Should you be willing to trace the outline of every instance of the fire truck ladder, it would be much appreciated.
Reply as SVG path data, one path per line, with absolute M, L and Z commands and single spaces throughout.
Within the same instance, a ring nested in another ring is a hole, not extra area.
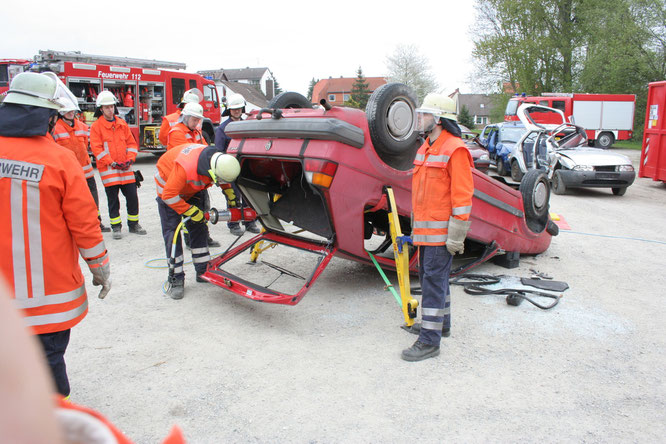
M 39 55 L 35 57 L 35 61 L 45 63 L 66 61 L 95 64 L 136 67 L 154 69 L 162 69 L 185 70 L 187 65 L 184 63 L 132 58 L 98 55 L 88 54 L 84 54 L 79 51 L 66 51 L 40 50 Z

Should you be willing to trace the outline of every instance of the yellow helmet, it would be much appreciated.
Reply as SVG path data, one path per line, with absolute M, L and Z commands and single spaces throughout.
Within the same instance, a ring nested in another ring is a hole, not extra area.
M 210 162 L 210 170 L 216 183 L 223 182 L 230 183 L 236 180 L 236 179 L 240 173 L 240 165 L 237 159 L 231 155 L 217 152 L 212 155 Z
M 457 121 L 456 102 L 446 95 L 433 93 L 430 93 L 425 96 L 422 106 L 415 111 L 418 113 L 428 113 L 433 115 L 438 118 L 444 118 Z

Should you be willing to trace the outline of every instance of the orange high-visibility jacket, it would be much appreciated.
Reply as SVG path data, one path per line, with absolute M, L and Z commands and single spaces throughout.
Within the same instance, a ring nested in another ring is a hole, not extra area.
M 215 183 L 209 175 L 204 176 L 198 174 L 197 169 L 199 158 L 206 145 L 192 144 L 186 144 L 174 148 L 161 156 L 157 164 L 158 171 L 155 175 L 158 196 L 177 213 L 182 214 L 190 208 L 190 204 L 185 202 L 196 193 L 209 187 Z M 231 188 L 229 183 L 219 183 L 222 189 Z
M 0 136 L 0 229 L 3 234 L 0 238 L 0 274 L 12 290 L 16 305 L 22 310 L 27 323 L 37 335 L 70 329 L 85 317 L 88 305 L 84 279 L 79 264 L 80 254 L 92 268 L 108 264 L 108 257 L 97 217 L 97 209 L 78 162 L 70 152 L 45 136 L 18 138 Z
M 176 125 L 182 111 L 180 108 L 173 113 L 165 116 L 163 119 L 160 129 L 158 138 L 159 138 L 161 144 L 166 147 L 168 146 L 169 137 L 169 133 L 172 127 Z
M 112 162 L 123 163 L 129 160 L 135 161 L 138 153 L 137 144 L 126 122 L 117 116 L 111 122 L 101 116 L 91 125 L 90 136 L 91 149 L 97 160 L 97 167 L 104 186 L 106 187 L 131 183 L 135 181 L 134 171 L 132 167 L 125 171 L 111 167 Z
M 444 131 L 431 146 L 429 139 L 419 148 L 415 159 L 412 183 L 412 204 L 414 224 L 412 228 L 412 238 L 414 245 L 445 245 L 448 233 L 448 223 L 451 216 L 461 220 L 468 220 L 471 212 L 474 187 L 472 173 L 473 161 L 462 140 Z
M 59 119 L 56 124 L 53 133 L 53 137 L 56 142 L 72 151 L 76 157 L 83 169 L 84 175 L 86 179 L 93 177 L 94 173 L 91 160 L 88 154 L 89 127 L 84 123 L 79 120 L 75 119 L 73 128 L 63 119 Z
M 204 143 L 203 136 L 199 130 L 191 130 L 184 124 L 181 122 L 170 128 L 168 139 L 167 150 L 170 150 L 174 147 L 184 144 L 193 143 L 200 144 Z

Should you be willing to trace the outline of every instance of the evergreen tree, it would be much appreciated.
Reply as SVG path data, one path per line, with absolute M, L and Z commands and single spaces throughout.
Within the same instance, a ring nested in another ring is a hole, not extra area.
M 470 129 L 474 129 L 474 121 L 466 105 L 463 105 L 458 116 L 458 121 L 460 124 L 465 126 Z
M 283 91 L 280 86 L 278 80 L 274 77 L 273 76 L 274 82 L 274 96 L 276 96 L 281 93 L 283 92 Z
M 309 85 L 307 96 L 308 100 L 312 101 L 313 90 L 314 86 L 318 83 L 319 80 L 313 77 Z
M 362 69 L 359 65 L 357 72 L 357 77 L 355 81 L 352 86 L 351 96 L 350 100 L 346 101 L 345 104 L 347 106 L 356 108 L 361 109 L 365 109 L 368 101 L 370 92 L 368 88 L 369 84 L 363 75 Z

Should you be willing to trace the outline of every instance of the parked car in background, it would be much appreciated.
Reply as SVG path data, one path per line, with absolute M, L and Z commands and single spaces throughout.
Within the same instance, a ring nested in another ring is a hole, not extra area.
M 500 176 L 508 176 L 510 173 L 510 157 L 517 143 L 525 132 L 525 128 L 523 124 L 519 122 L 507 122 L 495 124 L 487 125 L 483 130 L 480 137 L 480 142 L 488 151 L 490 157 L 495 163 L 497 171 Z
M 473 158 L 475 168 L 487 174 L 491 163 L 489 154 L 487 150 L 481 142 L 478 135 L 467 128 L 464 125 L 458 124 L 461 131 L 461 137 Z
M 529 118 L 530 109 L 535 106 L 522 105 L 518 112 L 529 132 L 518 144 L 514 153 L 516 165 L 520 165 L 521 173 L 531 169 L 540 169 L 546 171 L 554 193 L 563 195 L 568 188 L 592 187 L 597 188 L 611 188 L 614 195 L 624 195 L 627 188 L 635 181 L 635 171 L 628 157 L 608 150 L 589 147 L 585 128 L 568 123 L 562 123 L 554 128 L 536 124 Z

